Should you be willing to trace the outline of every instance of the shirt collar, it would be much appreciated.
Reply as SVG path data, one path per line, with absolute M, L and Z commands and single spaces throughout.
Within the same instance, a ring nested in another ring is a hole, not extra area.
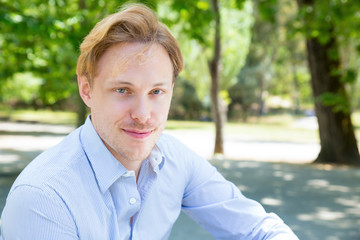
M 103 193 L 120 177 L 128 171 L 125 168 L 111 153 L 106 147 L 97 133 L 91 121 L 89 116 L 86 120 L 81 131 L 80 136 L 80 140 L 82 144 L 84 150 L 91 165 L 100 188 Z
M 162 168 L 163 167 L 165 158 L 163 154 L 157 145 L 155 145 L 151 153 L 148 158 L 151 165 L 154 171 L 154 172 L 158 173 Z

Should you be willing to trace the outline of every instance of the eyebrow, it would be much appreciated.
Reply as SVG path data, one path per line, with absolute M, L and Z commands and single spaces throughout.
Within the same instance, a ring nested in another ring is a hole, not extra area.
M 128 81 L 123 81 L 113 80 L 109 83 L 112 85 L 125 85 L 134 86 L 134 84 L 133 83 Z M 164 82 L 160 82 L 155 84 L 154 83 L 153 87 L 159 87 L 167 85 L 168 84 Z

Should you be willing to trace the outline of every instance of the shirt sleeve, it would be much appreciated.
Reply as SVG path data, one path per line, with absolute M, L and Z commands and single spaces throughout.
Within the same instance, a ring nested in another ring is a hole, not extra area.
M 55 240 L 73 240 L 78 239 L 76 228 L 73 220 L 66 206 L 59 196 L 54 191 L 47 191 L 31 186 L 23 185 L 15 188 L 9 195 L 1 219 L 1 240 L 10 240 L 14 239 L 25 240 L 31 240 L 35 239 L 40 240 L 46 240 L 50 239 Z
M 257 202 L 249 199 L 243 196 L 238 188 L 232 183 L 228 181 L 207 161 L 197 157 L 191 168 L 193 172 L 185 191 L 183 199 L 183 211 L 202 226 L 213 235 L 216 239 L 237 240 L 243 239 L 264 240 L 274 239 L 279 240 L 299 240 L 288 226 L 276 215 L 272 213 L 266 213 L 263 207 Z

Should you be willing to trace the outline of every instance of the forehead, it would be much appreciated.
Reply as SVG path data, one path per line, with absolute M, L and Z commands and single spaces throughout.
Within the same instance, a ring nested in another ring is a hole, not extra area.
M 100 58 L 98 62 L 96 67 L 97 71 L 95 76 L 105 74 L 109 76 L 113 77 L 127 70 L 132 67 L 139 67 L 153 61 L 161 63 L 166 62 L 170 62 L 170 68 L 163 66 L 164 71 L 170 70 L 172 73 L 172 65 L 169 56 L 164 47 L 159 44 L 155 43 L 136 43 L 121 43 L 110 46 Z
M 104 54 L 100 58 L 97 64 L 96 69 L 95 79 L 99 79 L 103 82 L 107 82 L 121 78 L 127 78 L 127 81 L 133 81 L 141 79 L 148 79 L 148 81 L 156 79 L 162 79 L 163 81 L 168 79 L 171 83 L 173 79 L 173 67 L 169 55 L 163 46 L 157 43 L 147 44 L 134 42 L 136 43 L 127 43 L 115 44 L 108 48 Z M 97 83 L 99 80 L 95 80 Z

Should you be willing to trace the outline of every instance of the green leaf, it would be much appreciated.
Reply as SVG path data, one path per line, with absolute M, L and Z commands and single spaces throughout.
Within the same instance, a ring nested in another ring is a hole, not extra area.
M 353 69 L 349 69 L 345 71 L 345 73 L 341 79 L 341 80 L 343 83 L 347 83 L 351 84 L 356 82 L 357 78 L 357 72 Z
M 327 92 L 319 96 L 316 100 L 320 102 L 325 106 L 330 107 L 332 108 L 333 112 L 338 113 L 336 112 L 350 113 L 350 106 L 349 101 L 345 95 L 342 92 L 334 93 Z
M 197 8 L 201 9 L 202 10 L 208 10 L 210 7 L 209 3 L 206 1 L 198 1 L 196 4 Z

